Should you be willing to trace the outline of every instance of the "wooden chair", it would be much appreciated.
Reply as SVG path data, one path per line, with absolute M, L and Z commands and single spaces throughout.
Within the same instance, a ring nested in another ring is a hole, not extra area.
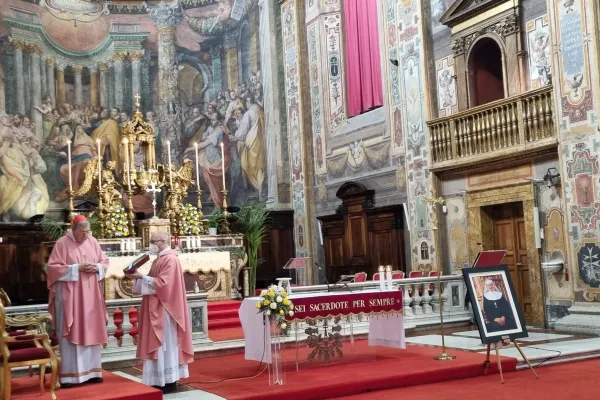
M 430 277 L 437 277 L 439 273 L 438 271 L 430 271 L 428 275 Z M 432 295 L 434 291 L 435 287 L 433 283 L 429 285 L 429 294 Z
M 365 282 L 367 279 L 367 273 L 365 272 L 359 272 L 354 275 L 354 279 L 353 282 Z
M 423 272 L 421 271 L 411 271 L 409 274 L 409 278 L 419 278 L 423 277 Z
M 405 274 L 404 271 L 392 271 L 392 279 L 404 279 Z
M 52 371 L 50 388 L 52 400 L 56 400 L 55 388 L 57 381 L 58 366 L 55 354 L 51 347 L 48 335 L 44 333 L 38 334 L 14 335 L 9 334 L 6 329 L 6 318 L 3 306 L 0 301 L 0 373 L 2 392 L 2 400 L 10 400 L 11 396 L 11 372 L 12 368 L 23 367 L 39 366 L 40 376 L 40 390 L 43 395 L 45 388 L 45 375 L 46 365 L 50 364 Z

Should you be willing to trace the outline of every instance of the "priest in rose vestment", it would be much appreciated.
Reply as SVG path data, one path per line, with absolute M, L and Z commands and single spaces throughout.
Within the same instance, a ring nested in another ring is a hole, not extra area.
M 98 241 L 90 235 L 90 224 L 84 216 L 76 216 L 72 222 L 72 228 L 61 238 L 57 241 L 48 262 L 49 311 L 52 317 L 53 327 L 59 340 L 60 351 L 62 360 L 59 375 L 62 389 L 84 383 L 102 383 L 101 346 L 108 342 L 107 327 L 108 316 L 104 298 L 102 284 L 109 262 Z
M 157 255 L 147 276 L 143 276 L 137 271 L 127 276 L 136 280 L 133 289 L 134 293 L 139 293 L 143 295 L 141 310 L 139 340 L 137 350 L 137 358 L 143 361 L 143 370 L 142 383 L 159 388 L 165 392 L 175 391 L 177 380 L 189 377 L 188 364 L 193 362 L 194 354 L 192 343 L 191 327 L 182 269 L 176 252 L 169 247 L 170 235 L 166 232 L 160 231 L 151 233 L 150 242 L 150 252 Z

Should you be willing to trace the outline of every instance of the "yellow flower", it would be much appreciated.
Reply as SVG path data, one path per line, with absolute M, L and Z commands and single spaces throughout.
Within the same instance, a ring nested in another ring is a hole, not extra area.
M 280 310 L 280 315 L 284 315 L 284 313 L 285 315 L 284 310 Z
M 287 306 L 287 305 L 291 304 L 290 300 L 286 299 L 284 299 L 283 302 L 283 304 Z
M 267 293 L 269 297 L 274 297 L 275 295 L 276 294 L 272 291 L 270 291 Z
M 288 306 L 290 309 L 294 309 L 294 307 L 293 303 L 290 302 Z
M 281 296 L 286 297 L 288 295 L 287 291 L 283 291 L 281 294 Z
M 257 303 L 256 304 L 256 308 L 259 309 L 261 308 L 261 303 L 259 302 Z
M 267 306 L 271 303 L 270 302 L 268 299 L 265 299 L 263 302 L 264 305 Z

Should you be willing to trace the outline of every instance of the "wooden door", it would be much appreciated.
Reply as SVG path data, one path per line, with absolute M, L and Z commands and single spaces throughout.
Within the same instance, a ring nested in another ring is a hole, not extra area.
M 533 323 L 531 289 L 529 281 L 529 268 L 527 256 L 527 248 L 525 230 L 525 224 L 522 203 L 510 203 L 492 207 L 491 211 L 494 227 L 494 245 L 495 249 L 503 249 L 507 251 L 504 261 L 509 270 L 516 294 L 518 300 L 525 319 L 526 323 Z

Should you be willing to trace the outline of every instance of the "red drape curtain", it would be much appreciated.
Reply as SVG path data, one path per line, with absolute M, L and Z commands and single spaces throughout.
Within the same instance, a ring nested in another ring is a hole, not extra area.
M 348 117 L 352 117 L 369 110 L 383 105 L 383 95 L 381 73 L 377 8 L 377 0 L 344 0 L 344 19 L 347 81 Z

